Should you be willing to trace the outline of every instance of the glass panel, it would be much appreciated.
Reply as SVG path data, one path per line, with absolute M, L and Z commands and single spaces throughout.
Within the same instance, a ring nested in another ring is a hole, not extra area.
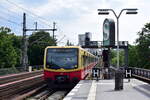
M 52 69 L 61 69 L 59 68 L 68 69 L 72 69 L 77 68 L 77 48 L 49 48 L 47 52 L 47 54 L 46 67 Z

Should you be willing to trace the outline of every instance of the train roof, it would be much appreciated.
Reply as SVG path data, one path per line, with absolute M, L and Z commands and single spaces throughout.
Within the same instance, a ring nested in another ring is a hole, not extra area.
M 89 53 L 94 56 L 96 55 L 94 55 L 85 49 L 81 48 L 83 47 L 77 46 L 47 46 L 46 49 L 49 48 L 77 48 Z
M 45 48 L 82 48 L 79 46 L 48 46 Z

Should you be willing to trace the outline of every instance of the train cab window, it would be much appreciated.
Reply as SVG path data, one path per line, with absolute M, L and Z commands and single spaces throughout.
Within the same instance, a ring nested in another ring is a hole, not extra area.
M 46 67 L 50 69 L 62 69 L 60 68 L 65 69 L 74 69 L 78 68 L 78 49 L 76 48 L 49 48 L 47 51 L 46 63 Z

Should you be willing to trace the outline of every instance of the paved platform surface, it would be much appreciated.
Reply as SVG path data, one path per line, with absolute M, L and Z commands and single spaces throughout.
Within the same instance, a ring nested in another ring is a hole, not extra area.
M 99 80 L 98 82 L 94 80 L 83 80 L 78 83 L 70 92 L 63 100 L 150 100 L 150 84 L 146 83 L 143 82 L 135 79 L 131 79 L 130 83 L 129 81 L 124 79 L 124 89 L 119 91 L 114 91 L 114 89 L 115 85 L 114 80 Z

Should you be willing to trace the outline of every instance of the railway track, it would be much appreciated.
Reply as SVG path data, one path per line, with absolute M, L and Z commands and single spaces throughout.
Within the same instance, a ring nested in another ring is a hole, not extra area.
M 68 92 L 68 91 L 63 90 L 65 91 L 60 90 L 62 91 L 58 90 L 53 90 L 47 89 L 43 91 L 42 91 L 35 95 L 28 98 L 26 99 L 29 100 L 62 100 Z
M 38 75 L 40 75 L 44 72 L 41 70 L 40 71 L 26 72 L 21 73 L 17 74 L 13 74 L 4 76 L 0 76 L 0 85 L 4 84 L 15 81 L 27 78 Z
M 17 74 L 4 76 L 2 77 L 0 77 L 0 100 L 3 100 L 15 98 L 19 95 L 23 95 L 28 92 L 37 88 L 38 87 L 42 86 L 42 84 L 44 84 L 43 76 L 42 71 L 36 71 L 34 72 L 29 72 Z
M 43 88 L 43 89 L 36 92 L 27 98 L 27 100 L 44 100 L 54 93 L 55 91 L 56 90 L 52 90 L 47 88 Z
M 68 92 L 69 91 L 56 91 L 56 92 L 52 94 L 52 95 L 47 98 L 47 100 L 62 100 Z
M 29 91 L 24 91 L 22 92 L 26 92 L 21 95 L 18 95 L 17 93 L 16 97 L 12 98 L 15 100 L 27 100 L 25 99 L 30 100 L 30 99 L 33 100 L 35 99 L 33 98 L 35 95 L 36 93 L 36 95 L 40 93 L 44 90 L 47 90 L 47 85 L 45 84 L 43 84 L 39 86 L 33 89 L 34 88 L 29 88 Z M 40 99 L 36 97 L 38 100 L 44 100 L 44 94 L 42 95 L 41 96 L 42 99 Z M 46 95 L 46 94 L 45 93 L 45 95 Z

